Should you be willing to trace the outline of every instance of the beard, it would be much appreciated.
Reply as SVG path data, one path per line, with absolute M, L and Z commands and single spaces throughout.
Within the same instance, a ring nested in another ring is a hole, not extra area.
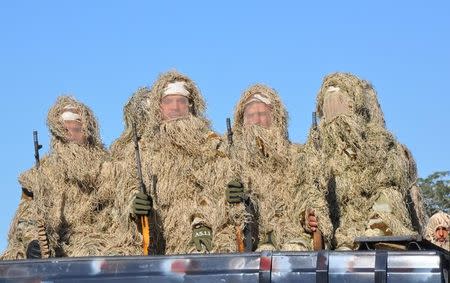
M 268 129 L 257 125 L 250 125 L 243 128 L 240 135 L 236 137 L 238 149 L 238 158 L 244 158 L 247 164 L 255 165 L 263 163 L 286 164 L 290 158 L 289 155 L 289 142 L 280 129 L 272 127 Z
M 209 131 L 209 124 L 205 119 L 196 117 L 190 114 L 188 117 L 162 122 L 160 126 L 158 142 L 161 148 L 172 147 L 186 151 L 190 155 L 197 155 L 202 153 L 202 149 L 206 142 L 207 134 Z
M 68 182 L 78 185 L 82 191 L 92 191 L 95 186 L 97 177 L 100 173 L 101 165 L 105 157 L 105 151 L 101 148 L 75 144 L 76 143 L 63 143 L 58 141 L 53 145 L 54 153 L 56 154 L 58 171 Z

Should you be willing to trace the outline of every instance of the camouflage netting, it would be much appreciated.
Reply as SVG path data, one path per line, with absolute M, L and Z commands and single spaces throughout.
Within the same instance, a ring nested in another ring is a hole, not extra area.
M 63 96 L 58 98 L 54 106 L 50 109 L 47 122 L 52 136 L 51 152 L 42 159 L 38 169 L 32 169 L 21 175 L 20 181 L 23 187 L 33 192 L 33 199 L 29 200 L 25 212 L 22 202 L 16 217 L 21 218 L 14 221 L 30 224 L 28 235 L 10 234 L 10 245 L 14 245 L 15 241 L 21 242 L 21 246 L 27 246 L 30 239 L 36 239 L 37 235 L 35 221 L 44 224 L 50 247 L 50 256 L 79 256 L 100 255 L 102 247 L 107 239 L 105 235 L 107 223 L 101 218 L 105 217 L 103 209 L 112 197 L 111 193 L 99 190 L 98 176 L 103 162 L 107 156 L 99 137 L 99 130 L 94 116 L 91 110 L 83 104 L 68 96 Z M 87 138 L 87 145 L 79 145 L 68 141 L 61 114 L 69 104 L 76 109 L 81 116 L 82 130 Z M 20 231 L 19 227 L 12 227 L 11 231 Z
M 416 180 L 415 165 L 412 158 L 405 148 L 386 130 L 383 115 L 374 89 L 369 83 L 350 74 L 342 73 L 336 73 L 325 77 L 317 99 L 317 113 L 320 120 L 318 127 L 311 132 L 306 148 L 310 156 L 316 156 L 322 170 L 322 180 L 319 187 L 326 191 L 335 231 L 335 239 L 337 248 L 355 248 L 354 237 L 365 235 L 400 235 L 413 234 L 411 220 L 406 204 L 410 189 Z
M 410 151 L 405 145 L 401 145 L 409 165 L 408 170 L 408 174 L 412 183 L 409 193 L 406 197 L 408 208 L 410 214 L 413 227 L 415 231 L 424 236 L 426 226 L 428 221 L 428 217 L 420 190 L 416 183 L 417 183 L 417 166 L 415 161 Z
M 311 236 L 305 232 L 303 226 L 306 208 L 312 208 L 321 197 L 321 191 L 305 191 L 302 163 L 301 147 L 291 144 L 288 139 L 287 124 L 288 115 L 284 106 L 275 90 L 257 83 L 245 91 L 237 105 L 234 116 L 233 135 L 233 144 L 230 148 L 231 159 L 229 165 L 228 182 L 236 178 L 242 181 L 256 211 L 253 221 L 257 223 L 256 235 L 253 235 L 259 243 L 259 247 L 266 249 L 270 248 L 280 250 L 303 250 L 312 249 Z M 223 236 L 218 244 L 220 249 L 228 247 L 233 247 L 232 251 L 236 251 L 235 246 L 236 225 L 242 229 L 245 222 L 251 221 L 252 217 L 244 213 L 243 203 L 219 209 L 227 211 L 221 220 L 223 227 L 220 232 Z M 272 124 L 269 128 L 253 125 L 244 126 L 244 112 L 246 102 L 257 92 L 267 96 L 271 102 Z M 317 207 L 318 217 L 325 223 L 328 216 L 328 210 L 324 213 Z
M 149 115 L 150 99 L 149 101 L 150 89 L 146 87 L 141 87 L 136 91 L 125 105 L 123 110 L 124 114 L 124 121 L 125 127 L 124 131 L 118 139 L 114 141 L 110 148 L 111 154 L 113 158 L 118 159 L 124 159 L 123 152 L 124 148 L 129 144 L 133 142 L 132 124 L 135 123 L 138 136 L 142 136 L 146 127 Z
M 38 232 L 36 222 L 31 213 L 33 203 L 30 197 L 23 195 L 10 226 L 10 230 L 8 236 L 8 245 L 6 249 L 0 257 L 0 259 L 5 260 L 26 259 L 26 251 L 28 243 L 35 239 Z M 31 169 L 21 174 L 19 178 L 19 182 L 22 187 L 28 190 L 34 187 L 34 180 L 39 177 L 36 169 Z
M 450 215 L 442 211 L 440 211 L 436 213 L 431 217 L 430 218 L 426 228 L 425 236 L 427 240 L 431 241 L 432 243 L 449 251 L 450 251 L 449 237 L 447 234 L 447 237 L 445 241 L 438 241 L 436 238 L 435 232 L 437 228 L 442 227 L 447 229 L 447 231 L 450 231 Z
M 145 122 L 145 130 L 139 142 L 141 153 L 143 178 L 149 193 L 152 197 L 155 211 L 151 220 L 153 224 L 154 252 L 158 253 L 173 254 L 194 252 L 195 248 L 191 240 L 193 224 L 202 224 L 211 228 L 215 222 L 211 197 L 209 191 L 212 186 L 211 181 L 215 175 L 213 166 L 217 157 L 220 153 L 217 149 L 220 144 L 220 139 L 211 131 L 209 122 L 204 116 L 205 104 L 199 90 L 191 79 L 175 71 L 171 71 L 161 75 L 152 87 L 149 97 L 149 116 L 137 120 Z M 116 185 L 117 189 L 115 202 L 114 223 L 120 223 L 116 228 L 115 234 L 122 235 L 116 239 L 117 252 L 121 254 L 142 254 L 142 237 L 132 215 L 132 200 L 139 189 L 133 142 L 128 142 L 124 147 L 123 153 L 124 159 L 113 161 L 115 168 L 122 168 L 118 176 Z M 189 92 L 190 112 L 188 117 L 167 121 L 161 119 L 160 102 L 166 84 L 181 80 L 186 83 L 186 87 Z M 154 175 L 157 180 L 156 188 L 152 186 Z

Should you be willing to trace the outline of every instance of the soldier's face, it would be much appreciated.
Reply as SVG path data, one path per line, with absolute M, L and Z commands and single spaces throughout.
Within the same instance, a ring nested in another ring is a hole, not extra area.
M 438 227 L 435 232 L 435 237 L 437 241 L 441 242 L 445 242 L 448 238 L 448 229 L 444 227 L 440 226 L 442 227 Z
M 160 107 L 163 121 L 186 117 L 189 113 L 189 101 L 187 97 L 180 95 L 169 95 L 162 98 L 161 100 Z
M 245 107 L 244 114 L 244 126 L 254 125 L 258 125 L 264 127 L 264 128 L 268 128 L 271 126 L 272 122 L 272 114 L 271 107 L 266 104 L 262 102 L 252 102 Z
M 71 142 L 82 145 L 86 143 L 86 139 L 84 134 L 82 130 L 82 123 L 78 121 L 64 121 L 64 125 L 67 131 L 67 139 Z
M 336 117 L 341 115 L 350 114 L 350 98 L 344 93 L 340 91 L 327 91 L 324 98 L 323 105 L 323 116 L 325 120 L 330 121 Z

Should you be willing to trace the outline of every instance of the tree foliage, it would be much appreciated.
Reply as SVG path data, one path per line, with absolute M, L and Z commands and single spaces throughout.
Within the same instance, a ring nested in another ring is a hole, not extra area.
M 439 171 L 433 173 L 427 177 L 418 179 L 418 186 L 420 187 L 423 198 L 428 215 L 432 215 L 440 210 L 450 214 L 450 171 Z

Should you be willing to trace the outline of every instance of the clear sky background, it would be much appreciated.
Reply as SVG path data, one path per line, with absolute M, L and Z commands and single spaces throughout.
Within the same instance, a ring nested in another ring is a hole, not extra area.
M 224 132 L 225 118 L 232 115 L 234 106 L 245 88 L 258 81 L 277 89 L 290 113 L 290 138 L 296 142 L 304 142 L 310 125 L 317 92 L 325 75 L 337 71 L 351 72 L 372 82 L 377 90 L 388 128 L 411 149 L 416 159 L 421 178 L 437 170 L 450 170 L 449 132 L 450 32 L 449 1 L 187 1 L 18 1 L 0 2 L 0 92 L 1 96 L 0 181 L 0 251 L 5 248 L 9 225 L 20 198 L 20 188 L 17 182 L 18 174 L 34 165 L 32 131 L 38 129 L 44 153 L 49 149 L 49 136 L 45 121 L 48 110 L 59 94 L 70 93 L 91 107 L 99 119 L 104 143 L 108 146 L 123 131 L 122 108 L 132 93 L 140 86 L 150 86 L 159 73 L 176 68 L 196 81 L 208 104 L 208 115 L 217 131 Z

